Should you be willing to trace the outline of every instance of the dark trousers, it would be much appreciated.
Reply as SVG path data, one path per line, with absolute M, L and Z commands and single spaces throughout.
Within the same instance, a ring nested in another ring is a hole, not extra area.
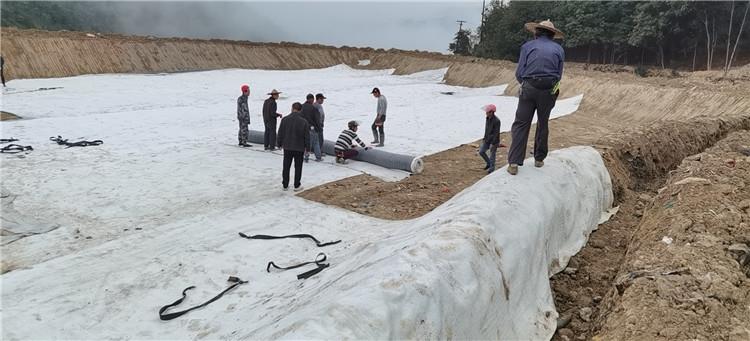
M 300 187 L 301 183 L 302 170 L 303 164 L 303 160 L 304 152 L 300 151 L 291 151 L 285 149 L 284 152 L 283 162 L 282 179 L 282 184 L 284 188 L 287 188 L 289 184 L 290 170 L 293 161 L 294 161 L 295 171 L 294 184 L 294 188 Z
M 349 149 L 347 150 L 338 152 L 338 155 L 344 159 L 351 159 L 357 156 L 360 153 L 355 149 Z
M 264 149 L 275 149 L 276 144 L 277 134 L 276 126 L 277 124 L 276 119 L 272 120 L 273 121 L 264 122 L 265 129 L 264 136 Z
M 376 119 L 371 126 L 374 138 L 374 143 L 377 143 L 384 144 L 384 124 L 386 117 L 384 114 L 379 122 L 377 119 Z
M 5 84 L 4 72 L 4 68 L 0 68 L 0 79 L 2 80 L 2 84 L 5 88 L 6 85 Z
M 531 123 L 535 112 L 537 113 L 537 125 L 533 152 L 535 160 L 542 161 L 546 158 L 548 151 L 548 124 L 550 113 L 554 106 L 557 98 L 557 94 L 554 95 L 550 93 L 550 89 L 539 89 L 532 86 L 526 80 L 522 85 L 517 109 L 511 131 L 512 137 L 512 142 L 509 149 L 508 160 L 509 164 L 523 165 Z

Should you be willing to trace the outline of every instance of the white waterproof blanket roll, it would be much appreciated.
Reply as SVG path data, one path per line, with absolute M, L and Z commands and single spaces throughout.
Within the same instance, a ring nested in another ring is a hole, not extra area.
M 374 149 L 366 150 L 358 147 L 359 154 L 353 159 L 356 160 L 366 162 L 390 169 L 394 169 L 406 171 L 415 174 L 421 173 L 424 169 L 424 164 L 422 158 L 417 156 L 406 155 L 393 153 L 381 150 Z M 264 131 L 249 130 L 248 141 L 260 144 L 264 143 Z M 335 155 L 335 143 L 325 139 L 321 150 L 324 154 Z

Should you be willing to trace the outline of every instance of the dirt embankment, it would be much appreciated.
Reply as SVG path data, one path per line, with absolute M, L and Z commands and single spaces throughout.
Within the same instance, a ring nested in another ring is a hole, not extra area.
M 603 300 L 612 289 L 621 265 L 629 251 L 629 245 L 648 205 L 671 172 L 678 167 L 685 157 L 703 151 L 734 132 L 750 130 L 750 115 L 729 119 L 705 118 L 689 122 L 673 121 L 657 122 L 647 127 L 625 129 L 602 138 L 599 147 L 613 181 L 620 208 L 619 212 L 590 236 L 587 245 L 571 259 L 566 270 L 552 277 L 552 283 L 557 309 L 562 315 L 563 326 L 554 337 L 558 340 L 589 339 L 598 332 L 596 321 L 608 315 L 608 310 L 603 308 Z
M 750 340 L 750 230 L 750 130 L 731 134 L 712 148 L 685 159 L 669 178 L 666 186 L 659 190 L 654 199 L 647 202 L 648 207 L 628 246 L 628 250 L 613 286 L 603 303 L 598 338 L 603 340 L 626 339 L 701 339 Z

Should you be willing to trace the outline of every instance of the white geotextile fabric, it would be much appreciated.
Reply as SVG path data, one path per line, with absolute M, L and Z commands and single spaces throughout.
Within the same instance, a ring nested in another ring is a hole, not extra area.
M 547 339 L 553 334 L 557 317 L 548 278 L 579 250 L 612 202 L 611 182 L 600 155 L 591 147 L 575 147 L 553 152 L 542 169 L 526 166 L 514 177 L 499 169 L 422 218 L 404 221 L 385 221 L 314 203 L 292 196 L 275 196 L 245 207 L 191 217 L 72 254 L 3 275 L 3 339 L 91 338 L 186 339 L 308 339 L 312 338 L 355 339 L 453 338 L 458 339 Z M 158 321 L 157 308 L 176 300 L 183 288 L 196 284 L 182 308 L 201 303 L 225 288 L 227 275 L 235 275 L 250 281 L 211 305 L 169 322 Z M 332 266 L 306 281 L 297 281 L 295 271 L 265 273 L 266 261 L 289 264 L 312 259 L 320 251 L 327 253 Z M 340 244 L 319 249 L 302 240 L 250 241 L 237 237 L 239 231 L 249 234 L 311 233 L 323 241 L 342 239 Z

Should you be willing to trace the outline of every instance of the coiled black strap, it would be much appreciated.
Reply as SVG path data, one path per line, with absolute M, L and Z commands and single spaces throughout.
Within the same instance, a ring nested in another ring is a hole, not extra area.
M 174 319 L 191 311 L 204 307 L 220 298 L 229 291 L 242 284 L 248 283 L 248 281 L 244 281 L 238 278 L 239 277 L 230 276 L 228 280 L 229 282 L 233 282 L 233 284 L 213 298 L 201 304 L 182 311 L 170 313 L 165 313 L 165 311 L 182 303 L 186 296 L 187 291 L 195 288 L 195 286 L 190 286 L 183 290 L 181 298 L 174 302 L 159 309 L 159 313 L 160 319 L 164 321 Z
M 10 144 L 0 148 L 0 153 L 14 154 L 26 151 L 31 151 L 33 150 L 32 146 L 24 146 L 16 144 Z
M 317 268 L 313 269 L 301 274 L 297 275 L 297 279 L 306 279 L 318 273 L 331 265 L 327 263 L 323 263 L 327 260 L 327 256 L 323 253 L 319 253 L 314 261 L 311 261 L 289 266 L 285 267 L 281 267 L 277 265 L 273 262 L 269 262 L 267 266 L 267 272 L 271 272 L 271 267 L 281 270 L 288 270 L 298 268 L 307 265 L 312 264 L 316 264 Z
M 68 142 L 68 140 L 67 139 L 63 139 L 62 137 L 58 135 L 57 137 L 50 137 L 50 140 L 55 142 L 60 145 L 64 145 L 68 148 L 73 147 L 80 147 L 95 146 L 103 144 L 103 140 L 98 140 L 88 141 L 84 140 L 76 142 Z

